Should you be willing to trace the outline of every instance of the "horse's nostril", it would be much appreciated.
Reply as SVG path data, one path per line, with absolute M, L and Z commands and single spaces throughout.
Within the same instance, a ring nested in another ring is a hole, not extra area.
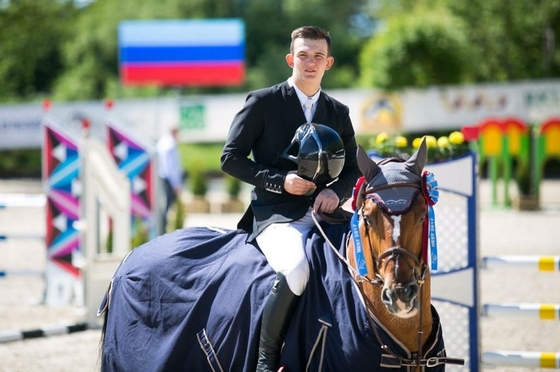
M 397 297 L 403 301 L 404 302 L 408 302 L 414 299 L 418 293 L 419 289 L 418 284 L 414 283 L 407 286 L 400 288 L 397 289 Z
M 411 300 L 415 297 L 416 297 L 419 291 L 419 287 L 418 284 L 415 283 L 408 286 L 408 296 L 409 300 Z
M 384 288 L 382 291 L 382 302 L 388 305 L 392 305 L 393 303 L 394 296 L 391 290 L 387 288 Z

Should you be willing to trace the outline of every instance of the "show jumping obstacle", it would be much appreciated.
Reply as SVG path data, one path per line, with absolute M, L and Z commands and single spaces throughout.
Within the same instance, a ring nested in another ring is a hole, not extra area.
M 45 197 L 41 194 L 0 194 L 0 213 L 9 213 L 8 209 L 17 208 L 44 208 L 45 204 Z M 45 238 L 44 234 L 39 234 L 27 232 L 18 234 L 10 233 L 4 233 L 0 232 L 0 244 L 13 240 L 44 240 Z M 0 269 L 0 278 L 11 276 L 45 276 L 45 271 L 29 270 L 5 270 Z
M 486 351 L 482 353 L 482 362 L 489 366 L 504 366 L 538 368 L 560 369 L 560 353 L 552 352 L 503 351 Z M 518 303 L 504 303 L 500 304 L 482 304 L 481 316 L 492 318 L 504 317 L 529 318 L 541 320 L 560 320 L 560 304 Z M 560 256 L 507 255 L 482 257 L 480 266 L 484 269 L 501 269 L 505 268 L 535 270 L 539 272 L 549 272 L 560 271 Z
M 75 324 L 48 324 L 36 329 L 14 329 L 0 330 L 0 344 L 23 340 L 80 332 L 88 329 L 87 323 L 77 323 Z M 17 208 L 44 208 L 47 200 L 43 194 L 0 194 L 0 213 L 8 213 L 10 209 Z M 40 277 L 45 278 L 46 274 L 45 271 L 29 270 L 0 270 L 0 278 L 15 276 Z M 27 240 L 34 239 L 45 240 L 44 234 L 22 233 L 24 234 L 6 234 L 0 235 L 0 243 L 7 242 L 16 239 Z
M 11 208 L 44 208 L 45 204 L 45 197 L 41 194 L 0 194 L 0 210 Z M 0 241 L 6 241 L 10 239 L 43 239 L 45 238 L 44 234 L 35 234 L 27 232 L 23 234 L 8 234 L 0 232 Z

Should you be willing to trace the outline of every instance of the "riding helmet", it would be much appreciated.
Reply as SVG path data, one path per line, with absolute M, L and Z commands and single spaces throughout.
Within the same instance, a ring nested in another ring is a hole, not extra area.
M 290 145 L 282 152 L 282 157 L 289 159 L 296 163 L 298 167 L 297 172 L 298 176 L 311 181 L 320 186 L 330 183 L 336 179 L 342 171 L 345 160 L 345 150 L 342 140 L 337 132 L 326 125 L 313 123 L 307 123 L 300 126 L 296 131 Z

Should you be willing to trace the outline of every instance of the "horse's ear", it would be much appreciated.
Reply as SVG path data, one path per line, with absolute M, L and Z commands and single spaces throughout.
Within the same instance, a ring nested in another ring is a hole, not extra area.
M 422 171 L 427 161 L 427 151 L 426 138 L 424 137 L 419 147 L 415 153 L 405 162 L 406 168 L 418 175 L 422 175 Z
M 359 168 L 362 174 L 368 182 L 371 181 L 379 169 L 379 166 L 371 159 L 360 145 L 359 145 L 357 149 L 357 159 Z

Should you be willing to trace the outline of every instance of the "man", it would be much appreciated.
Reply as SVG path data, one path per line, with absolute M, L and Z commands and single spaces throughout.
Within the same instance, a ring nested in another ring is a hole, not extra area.
M 285 59 L 292 72 L 291 77 L 285 82 L 249 93 L 243 108 L 237 114 L 232 123 L 221 158 L 221 169 L 229 174 L 255 186 L 252 192 L 251 204 L 238 226 L 249 233 L 248 241 L 255 240 L 276 274 L 276 279 L 263 311 L 257 371 L 276 371 L 279 367 L 281 346 L 297 299 L 303 292 L 308 281 L 309 269 L 304 249 L 306 237 L 314 225 L 311 213 L 332 213 L 349 197 L 359 174 L 356 158 L 356 143 L 348 108 L 321 91 L 321 83 L 324 73 L 333 66 L 334 59 L 331 55 L 331 38 L 328 32 L 316 26 L 304 26 L 292 31 L 290 50 Z M 318 185 L 297 175 L 295 163 L 284 159 L 281 154 L 290 144 L 298 127 L 307 122 L 321 123 L 333 129 L 342 137 L 346 154 L 345 165 L 337 180 L 329 185 Z M 304 107 L 309 107 L 309 117 L 305 116 Z
M 171 207 L 180 195 L 183 185 L 183 170 L 177 146 L 178 128 L 173 126 L 168 132 L 164 133 L 157 142 L 156 147 L 158 158 L 158 176 L 162 181 L 166 200 L 165 208 L 162 212 L 160 231 L 164 234 L 167 230 L 167 215 Z

